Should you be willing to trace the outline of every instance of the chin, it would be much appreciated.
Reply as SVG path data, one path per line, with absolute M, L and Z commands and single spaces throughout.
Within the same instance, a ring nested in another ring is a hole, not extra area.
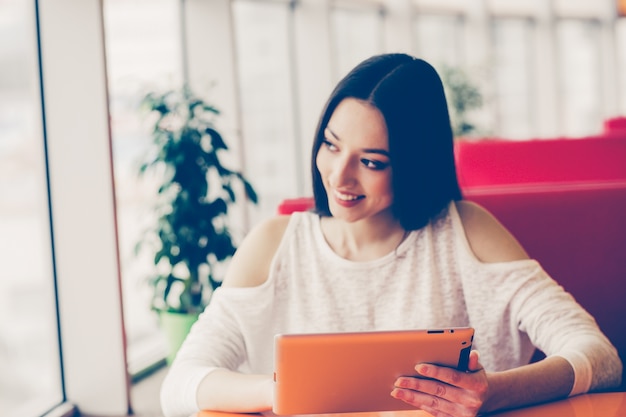
M 355 209 L 351 208 L 347 208 L 339 206 L 332 204 L 329 205 L 329 210 L 333 218 L 339 219 L 348 222 L 354 222 L 363 219 L 363 216 L 361 212 L 357 213 Z
M 331 203 L 329 206 L 329 210 L 332 216 L 333 217 L 349 223 L 353 223 L 364 220 L 375 219 L 384 220 L 382 219 L 393 218 L 390 207 L 388 207 L 374 211 L 367 210 L 367 207 L 358 207 L 347 208 Z

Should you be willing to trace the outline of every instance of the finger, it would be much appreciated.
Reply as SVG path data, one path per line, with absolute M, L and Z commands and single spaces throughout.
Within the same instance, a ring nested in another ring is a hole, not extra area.
M 458 417 L 460 416 L 451 415 L 447 413 L 445 413 L 439 410 L 436 410 L 430 407 L 426 406 L 421 406 L 421 410 L 425 411 L 434 417 Z
M 468 371 L 473 372 L 483 369 L 483 367 L 480 363 L 480 356 L 479 351 L 475 350 L 470 351 L 468 366 Z
M 422 379 L 418 377 L 401 377 L 396 380 L 394 385 L 396 389 L 408 391 L 406 393 L 402 393 L 403 397 L 395 397 L 404 400 L 415 406 L 420 406 L 424 404 L 433 407 L 436 405 L 429 403 L 432 401 L 438 401 L 452 404 L 454 407 L 446 407 L 442 409 L 447 412 L 453 411 L 459 415 L 464 415 L 456 407 L 462 407 L 467 410 L 476 411 L 481 407 L 482 403 L 479 397 L 470 391 L 456 387 L 434 379 Z
M 400 388 L 396 388 L 391 392 L 391 396 L 404 402 L 418 409 L 426 411 L 435 417 L 473 417 L 477 415 L 479 409 L 479 405 L 471 406 L 465 405 L 444 399 L 440 397 L 427 394 L 423 392 L 415 391 Z
M 440 381 L 428 379 L 422 379 L 418 377 L 401 377 L 396 380 L 394 385 L 396 388 L 400 388 L 423 393 L 432 396 L 440 397 L 453 402 L 457 400 L 457 395 L 460 389 L 451 385 L 446 384 Z
M 475 373 L 462 372 L 452 368 L 439 366 L 431 364 L 426 364 L 422 363 L 417 365 L 415 368 L 419 375 L 428 378 L 440 381 L 453 386 L 468 390 L 474 389 L 480 380 L 480 377 Z
M 404 402 L 414 407 L 428 412 L 436 417 L 459 416 L 465 415 L 458 405 L 439 397 L 426 394 L 422 392 L 399 388 L 395 388 L 391 393 L 391 396 Z

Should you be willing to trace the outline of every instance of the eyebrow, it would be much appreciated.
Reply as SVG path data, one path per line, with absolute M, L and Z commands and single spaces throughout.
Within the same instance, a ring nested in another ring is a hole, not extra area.
M 389 152 L 383 149 L 373 148 L 366 148 L 361 150 L 364 151 L 362 152 L 369 153 L 379 154 L 389 158 L 390 156 Z M 341 138 L 327 126 L 326 125 L 325 131 L 327 130 L 336 140 L 341 141 Z

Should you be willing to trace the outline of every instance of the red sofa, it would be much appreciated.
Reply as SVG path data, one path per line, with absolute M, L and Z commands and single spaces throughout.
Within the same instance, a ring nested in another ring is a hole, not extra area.
M 458 176 L 464 198 L 479 203 L 490 211 L 513 233 L 530 255 L 541 263 L 550 275 L 577 299 L 596 319 L 599 325 L 619 350 L 622 361 L 626 363 L 626 117 L 606 121 L 604 133 L 582 138 L 563 138 L 514 141 L 499 139 L 461 140 L 456 142 L 455 148 Z M 277 210 L 283 214 L 309 209 L 313 204 L 310 197 L 284 200 Z

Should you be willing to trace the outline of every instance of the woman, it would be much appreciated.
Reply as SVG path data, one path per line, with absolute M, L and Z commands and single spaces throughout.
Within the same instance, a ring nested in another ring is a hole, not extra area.
M 460 326 L 474 326 L 476 334 L 468 373 L 431 365 L 417 364 L 416 371 L 425 378 L 398 378 L 390 395 L 437 416 L 471 416 L 487 411 L 550 400 L 619 385 L 622 365 L 616 351 L 591 317 L 529 257 L 514 238 L 483 208 L 462 200 L 455 172 L 452 134 L 442 82 L 430 64 L 402 53 L 371 57 L 356 67 L 335 88 L 322 114 L 313 143 L 312 170 L 315 211 L 270 219 L 252 230 L 236 252 L 224 282 L 186 340 L 163 383 L 162 404 L 166 416 L 187 416 L 200 409 L 246 412 L 267 410 L 272 408 L 272 341 L 276 333 L 362 331 Z M 543 361 L 528 364 L 536 347 L 548 355 Z

